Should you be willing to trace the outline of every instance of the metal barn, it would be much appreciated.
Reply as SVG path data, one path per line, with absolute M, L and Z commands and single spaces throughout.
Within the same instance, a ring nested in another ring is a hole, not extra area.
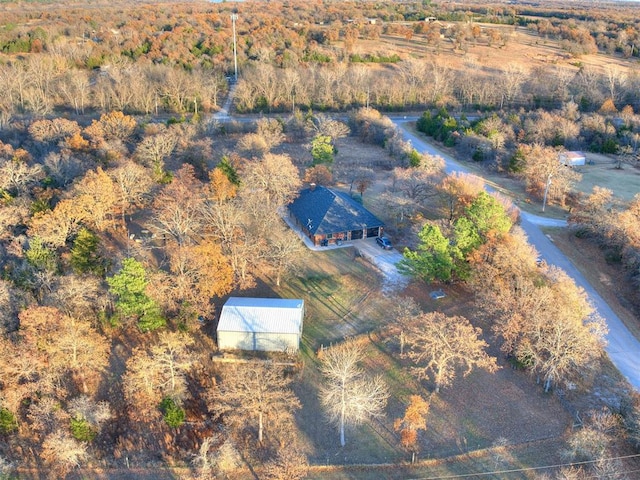
M 217 329 L 218 348 L 223 349 L 236 349 L 245 350 L 293 352 L 298 350 L 302 334 L 304 311 L 304 300 L 298 299 L 230 297 L 223 307 Z

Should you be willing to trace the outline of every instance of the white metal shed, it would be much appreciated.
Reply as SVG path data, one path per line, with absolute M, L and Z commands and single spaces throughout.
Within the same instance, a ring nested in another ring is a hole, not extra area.
M 223 349 L 232 349 L 270 351 L 285 351 L 289 352 L 298 350 L 302 334 L 304 311 L 304 300 L 297 299 L 230 297 L 223 307 L 217 329 L 218 348 Z
M 559 154 L 559 158 L 561 163 L 566 166 L 584 166 L 586 163 L 586 158 L 583 152 L 575 151 L 566 151 Z

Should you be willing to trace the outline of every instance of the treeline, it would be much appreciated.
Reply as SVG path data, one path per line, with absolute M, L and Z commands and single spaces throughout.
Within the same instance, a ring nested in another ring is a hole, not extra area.
M 551 66 L 521 71 L 509 65 L 490 77 L 479 64 L 470 62 L 462 69 L 453 69 L 443 58 L 403 59 L 393 52 L 353 52 L 360 39 L 376 39 L 383 33 L 410 37 L 420 34 L 427 45 L 437 50 L 444 40 L 462 51 L 477 42 L 500 45 L 509 39 L 498 30 L 482 29 L 474 22 L 449 25 L 433 22 L 372 24 L 368 18 L 392 22 L 391 13 L 403 16 L 424 8 L 416 4 L 375 6 L 369 2 L 334 4 L 331 9 L 312 8 L 298 3 L 283 3 L 276 19 L 256 1 L 238 5 L 238 62 L 242 72 L 238 108 L 242 111 L 291 111 L 294 107 L 333 110 L 369 105 L 386 111 L 439 106 L 468 109 L 537 108 L 557 108 L 573 98 L 584 112 L 598 109 L 607 97 L 612 99 L 618 108 L 628 104 L 636 110 L 640 107 L 637 72 L 622 74 L 612 66 L 603 73 L 586 67 L 575 70 Z M 224 76 L 233 70 L 233 45 L 229 4 L 173 4 L 170 11 L 146 5 L 130 6 L 118 4 L 100 9 L 36 10 L 7 10 L 6 22 L 0 31 L 0 49 L 7 53 L 0 65 L 0 76 L 8 88 L 0 103 L 3 120 L 18 114 L 48 115 L 55 111 L 96 112 L 105 113 L 113 109 L 136 114 L 213 111 L 227 88 Z M 540 35 L 564 36 L 571 45 L 586 45 L 593 51 L 593 38 L 582 24 L 576 27 L 543 19 L 533 24 Z M 635 53 L 636 32 L 631 24 L 620 25 L 606 34 L 606 41 L 615 43 L 613 50 Z M 485 7 L 485 13 L 498 18 L 515 12 Z M 380 69 L 362 63 L 394 63 L 390 68 Z M 452 5 L 440 12 L 434 8 L 425 14 L 448 13 Z
M 508 65 L 494 76 L 488 78 L 480 65 L 470 65 L 466 70 L 456 70 L 444 60 L 436 57 L 431 59 L 407 59 L 384 70 L 369 69 L 365 66 L 331 62 L 284 68 L 252 61 L 246 65 L 237 91 L 236 108 L 243 112 L 261 111 L 266 112 L 291 111 L 294 107 L 327 110 L 337 110 L 369 105 L 382 110 L 401 110 L 427 106 L 431 108 L 442 106 L 452 109 L 510 110 L 522 108 L 529 110 L 540 108 L 559 109 L 574 99 L 581 112 L 592 112 L 600 109 L 608 98 L 612 98 L 615 108 L 621 109 L 628 104 L 636 111 L 640 106 L 640 98 L 636 95 L 640 77 L 633 71 L 628 74 L 614 68 L 608 73 L 600 73 L 586 67 L 576 72 L 555 67 L 540 68 L 530 71 L 520 66 Z

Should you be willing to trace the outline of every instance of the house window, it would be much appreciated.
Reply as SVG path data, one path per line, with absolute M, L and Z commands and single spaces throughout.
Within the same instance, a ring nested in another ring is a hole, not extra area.
M 333 238 L 333 234 L 331 233 L 327 234 L 326 237 L 327 239 L 331 239 Z

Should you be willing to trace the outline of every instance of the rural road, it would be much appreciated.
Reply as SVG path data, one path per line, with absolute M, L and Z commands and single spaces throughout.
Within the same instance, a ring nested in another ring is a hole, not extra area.
M 536 248 L 540 255 L 547 263 L 562 268 L 588 295 L 592 304 L 600 316 L 605 319 L 609 330 L 606 349 L 610 359 L 636 390 L 640 391 L 640 342 L 628 330 L 620 319 L 584 277 L 541 230 L 541 226 L 554 226 L 559 227 L 566 226 L 566 221 L 545 218 L 521 211 L 521 226 L 527 235 L 531 244 Z M 404 128 L 404 123 L 416 120 L 412 118 L 391 118 L 403 134 L 405 139 L 410 141 L 418 151 L 442 157 L 445 162 L 445 172 L 450 173 L 456 171 L 471 173 L 450 156 L 433 145 Z

